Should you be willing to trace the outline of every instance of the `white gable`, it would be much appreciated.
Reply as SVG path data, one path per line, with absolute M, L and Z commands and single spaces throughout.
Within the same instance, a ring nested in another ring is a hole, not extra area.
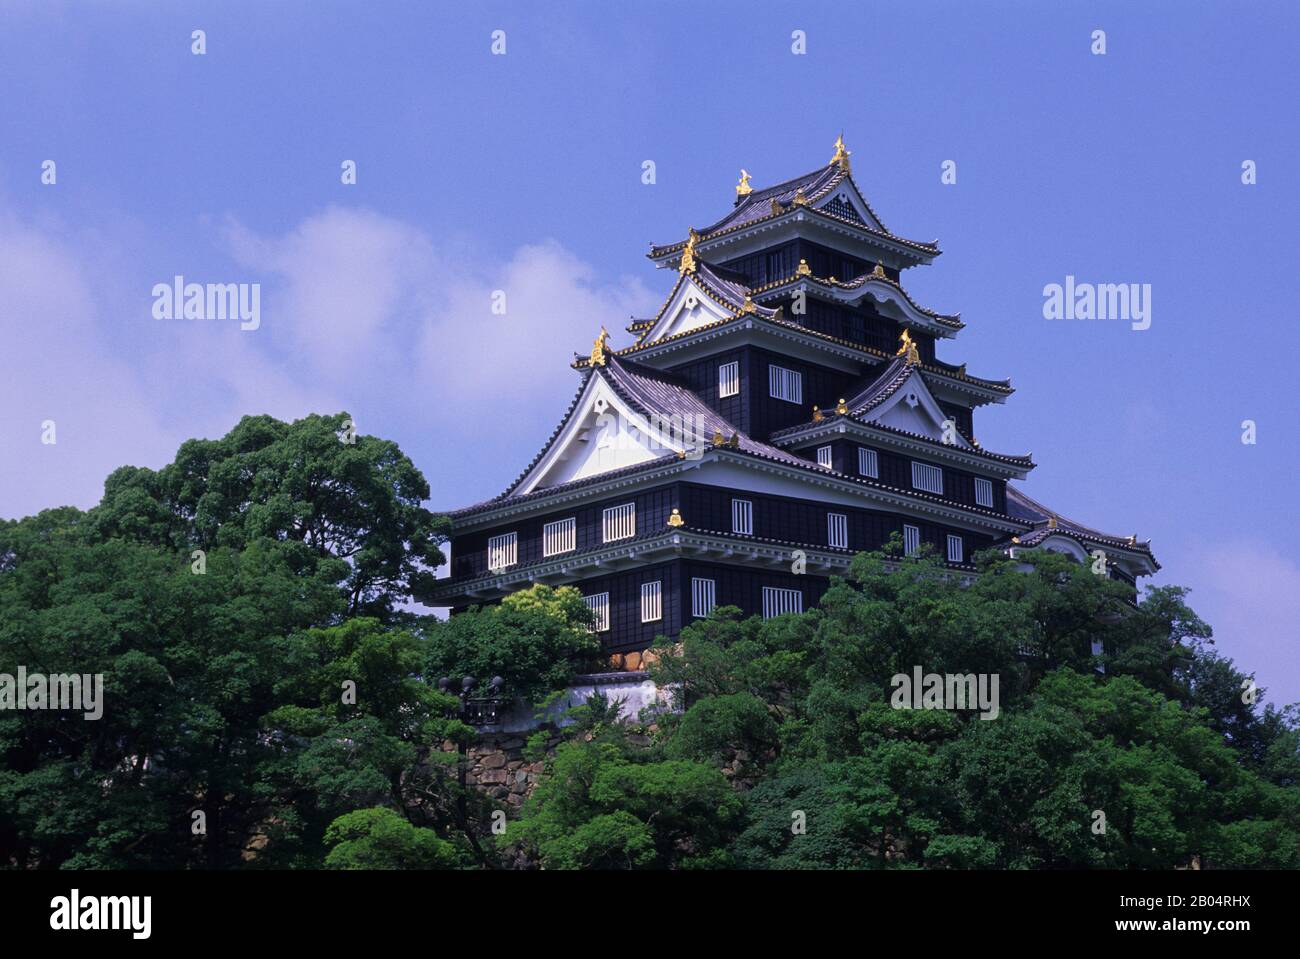
M 869 412 L 862 420 L 867 423 L 878 423 L 924 436 L 940 443 L 944 442 L 944 422 L 947 418 L 919 374 L 914 371 L 900 389 L 883 404 Z M 958 449 L 974 449 L 955 427 L 949 434 L 950 441 L 946 444 Z
M 513 491 L 519 495 L 647 462 L 658 458 L 675 457 L 679 451 L 697 443 L 698 424 L 652 424 L 633 410 L 616 394 L 598 373 L 593 372 L 582 395 L 552 445 Z
M 646 335 L 643 342 L 650 343 L 666 337 L 685 332 L 733 317 L 734 313 L 721 305 L 704 292 L 692 276 L 687 276 L 683 280 Z

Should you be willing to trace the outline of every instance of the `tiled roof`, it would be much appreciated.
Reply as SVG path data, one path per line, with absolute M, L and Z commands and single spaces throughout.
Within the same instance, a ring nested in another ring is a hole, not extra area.
M 919 368 L 915 365 L 909 365 L 901 355 L 893 359 L 879 374 L 866 383 L 846 404 L 850 416 L 858 418 L 882 404 L 897 392 L 912 376 Z
M 611 356 L 604 368 L 606 379 L 617 394 L 647 418 L 653 415 L 668 417 L 681 415 L 683 422 L 703 426 L 707 438 L 719 431 L 728 442 L 733 435 L 737 436 L 740 450 L 798 465 L 808 465 L 806 460 L 772 446 L 754 440 L 734 426 L 701 400 L 694 392 L 673 377 Z
M 1158 570 L 1160 564 L 1154 559 L 1149 542 L 1137 542 L 1135 538 L 1116 536 L 1102 532 L 1054 513 L 1047 507 L 1029 497 L 1008 482 L 1006 489 L 1007 509 L 1008 515 L 1034 526 L 1034 530 L 1019 536 L 1019 545 L 1027 547 L 1035 546 L 1051 535 L 1064 534 L 1096 543 L 1143 553 L 1149 557 Z M 1056 526 L 1051 525 L 1054 517 Z
M 468 515 L 508 503 L 521 502 L 550 493 L 561 487 L 552 487 L 519 495 L 513 492 L 553 446 L 571 416 L 592 375 L 602 376 L 616 394 L 647 419 L 656 415 L 667 418 L 678 416 L 693 430 L 702 427 L 706 435 L 700 439 L 707 442 L 719 431 L 726 442 L 736 435 L 740 450 L 792 465 L 808 466 L 808 461 L 778 448 L 754 440 L 739 430 L 696 396 L 692 391 L 674 377 L 610 356 L 605 365 L 587 373 L 561 421 L 536 456 L 503 493 L 491 499 L 451 512 L 452 516 Z M 662 461 L 652 461 L 561 485 L 565 490 L 630 473 L 654 465 L 663 465 Z
M 684 417 L 700 414 L 707 429 L 720 431 L 727 441 L 734 434 L 738 439 L 738 448 L 726 447 L 727 452 L 742 454 L 796 468 L 875 490 L 1005 521 L 1009 516 L 988 508 L 958 504 L 936 495 L 914 490 L 901 490 L 878 481 L 831 471 L 813 462 L 747 436 L 709 408 L 686 387 L 661 374 L 640 368 L 611 357 L 594 375 L 606 374 L 606 380 L 619 395 L 645 415 L 657 412 L 670 416 L 677 411 Z M 528 502 L 559 491 L 570 491 L 609 480 L 629 476 L 674 462 L 670 459 L 657 459 L 525 494 L 516 495 L 508 491 L 493 499 L 448 513 L 454 518 L 470 516 L 501 506 Z M 563 421 L 546 445 L 520 479 L 544 456 L 563 427 Z
M 804 209 L 811 213 L 837 221 L 915 249 L 926 256 L 933 256 L 939 253 L 937 244 L 911 240 L 889 232 L 874 209 L 867 203 L 867 208 L 880 225 L 880 229 L 826 209 L 814 209 L 810 206 L 796 206 L 792 201 L 802 191 L 804 199 L 810 204 L 820 199 L 845 180 L 850 181 L 860 197 L 864 196 L 851 176 L 835 162 L 819 169 L 776 185 L 753 191 L 717 222 L 697 232 L 701 240 L 735 231 L 760 221 L 782 215 L 794 209 Z M 652 245 L 649 257 L 654 258 L 677 251 L 686 244 L 685 240 L 666 245 Z M 773 200 L 778 204 L 777 212 L 773 211 Z
M 789 206 L 801 190 L 808 202 L 817 199 L 844 180 L 846 176 L 836 163 L 829 165 L 778 184 L 753 191 L 718 221 L 700 231 L 701 237 L 755 221 L 771 214 L 771 203 L 774 199 L 783 206 Z
M 743 307 L 746 299 L 753 292 L 750 288 L 737 280 L 725 278 L 723 270 L 701 261 L 693 274 L 708 291 L 737 312 Z M 754 312 L 762 316 L 771 317 L 776 315 L 777 309 L 752 304 Z
M 862 416 L 877 408 L 894 395 L 915 375 L 921 375 L 919 365 L 908 365 L 902 356 L 895 358 L 875 375 L 867 379 L 850 400 L 846 400 L 847 417 L 860 421 Z M 976 447 L 972 449 L 961 449 L 960 452 L 1018 466 L 1033 467 L 1030 455 L 1012 455 L 995 453 Z M 870 422 L 863 425 L 912 438 L 933 442 L 931 437 L 876 422 Z M 774 441 L 797 433 L 813 425 L 817 421 L 808 421 L 774 432 L 771 437 Z M 824 420 L 836 419 L 841 416 L 832 409 L 822 411 Z
M 756 308 L 755 315 L 776 325 L 881 358 L 891 359 L 893 355 L 858 342 L 830 335 L 783 318 L 781 310 L 770 316 L 761 308 Z M 938 362 L 931 364 L 921 364 L 923 371 L 946 376 L 1006 395 L 1014 392 L 1009 380 L 989 380 L 966 374 L 961 368 Z M 626 357 L 677 339 L 688 337 L 709 329 L 736 321 L 737 317 L 729 317 L 656 340 L 652 343 L 639 341 L 613 353 L 620 357 Z M 586 357 L 575 354 L 575 360 L 571 365 L 576 369 L 586 369 L 590 363 Z
M 811 274 L 801 275 L 794 273 L 768 282 L 751 290 L 752 295 L 760 295 L 789 284 L 801 281 L 809 281 L 832 289 L 849 290 L 859 289 L 869 283 L 879 283 L 893 288 L 918 312 L 945 326 L 955 329 L 961 329 L 966 326 L 959 318 L 959 314 L 942 314 L 922 306 L 914 300 L 899 282 L 887 276 L 883 276 L 873 273 L 865 273 L 851 280 L 846 281 L 837 279 L 817 277 Z

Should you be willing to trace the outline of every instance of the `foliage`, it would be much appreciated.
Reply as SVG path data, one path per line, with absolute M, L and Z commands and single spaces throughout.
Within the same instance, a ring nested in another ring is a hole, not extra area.
M 524 808 L 524 816 L 506 830 L 505 843 L 519 843 L 547 868 L 696 868 L 728 864 L 723 849 L 739 821 L 743 804 L 722 775 L 710 765 L 683 760 L 659 760 L 629 748 L 620 730 L 611 728 L 603 736 L 565 743 L 559 746 L 545 776 Z
M 430 830 L 417 828 L 390 809 L 380 807 L 358 810 L 340 817 L 329 826 L 325 835 L 325 843 L 332 847 L 325 860 L 326 867 L 332 869 L 365 870 L 432 869 L 453 867 L 459 863 L 459 857 L 454 846 L 438 837 Z
M 430 648 L 426 667 L 429 677 L 451 677 L 459 690 L 459 678 L 469 675 L 484 683 L 498 675 L 509 680 L 505 691 L 534 703 L 553 690 L 564 688 L 574 674 L 600 651 L 599 640 L 587 630 L 591 614 L 578 590 L 572 587 L 554 588 L 539 584 L 507 596 L 495 606 L 472 608 L 429 630 Z
M 392 442 L 349 434 L 346 414 L 287 423 L 250 416 L 219 441 L 190 440 L 162 470 L 120 469 L 108 478 L 102 503 L 87 512 L 67 507 L 0 524 L 0 672 L 103 674 L 103 718 L 56 710 L 0 712 L 0 868 L 451 868 L 538 865 L 551 869 L 1179 868 L 1184 867 L 1300 868 L 1300 727 L 1295 706 L 1276 707 L 1222 654 L 1178 587 L 1153 588 L 1136 604 L 1128 588 L 1055 553 L 984 554 L 976 581 L 963 587 L 936 557 L 862 554 L 810 612 L 765 621 L 724 607 L 659 647 L 652 674 L 678 707 L 629 730 L 608 698 L 594 697 L 569 712 L 566 740 L 546 756 L 547 732 L 530 740 L 529 760 L 546 759 L 543 778 L 504 836 L 493 834 L 494 801 L 462 780 L 464 750 L 475 738 L 435 679 L 503 676 L 508 694 L 545 705 L 600 653 L 578 591 L 537 586 L 441 623 L 409 611 L 430 585 L 446 523 L 423 508 L 428 484 Z M 926 673 L 996 676 L 1000 708 L 994 720 L 969 711 L 894 708 L 891 680 L 918 667 Z

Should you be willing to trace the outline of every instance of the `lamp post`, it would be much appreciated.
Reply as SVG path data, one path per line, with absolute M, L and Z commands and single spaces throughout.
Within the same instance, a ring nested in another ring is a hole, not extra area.
M 498 710 L 501 702 L 500 692 L 505 680 L 495 675 L 488 685 L 489 697 L 471 697 L 478 680 L 470 675 L 464 675 L 460 681 L 458 694 L 459 704 L 457 712 L 461 719 L 471 726 L 495 725 L 497 721 Z M 456 804 L 460 825 L 469 842 L 484 864 L 491 865 L 490 860 L 480 847 L 469 825 L 466 797 L 467 746 L 463 740 L 458 743 L 457 777 L 459 786 Z M 453 681 L 449 676 L 438 679 L 437 687 L 444 693 L 453 694 Z

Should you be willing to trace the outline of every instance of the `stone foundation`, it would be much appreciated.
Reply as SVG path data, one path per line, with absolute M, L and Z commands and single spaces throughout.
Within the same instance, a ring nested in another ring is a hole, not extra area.
M 468 768 L 466 774 L 466 785 L 478 788 L 492 798 L 514 808 L 521 806 L 534 787 L 544 767 L 544 761 L 528 762 L 523 755 L 526 738 L 513 734 L 498 734 L 486 733 L 480 735 L 475 743 L 467 749 Z M 561 740 L 558 735 L 547 741 L 548 755 Z M 454 752 L 456 747 L 450 742 L 443 742 L 443 751 Z

